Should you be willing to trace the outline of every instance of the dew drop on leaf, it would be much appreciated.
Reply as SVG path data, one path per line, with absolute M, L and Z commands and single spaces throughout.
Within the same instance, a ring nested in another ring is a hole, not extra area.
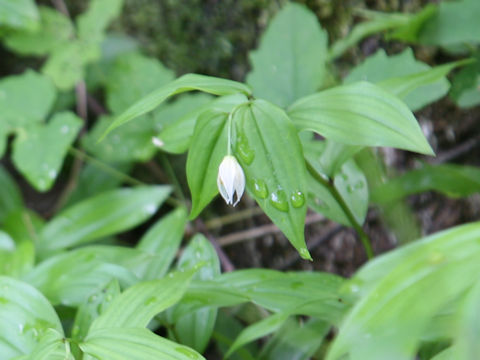
M 276 209 L 281 211 L 286 212 L 288 211 L 289 207 L 286 194 L 283 190 L 278 190 L 270 194 L 270 202 Z
M 301 208 L 305 203 L 305 197 L 303 193 L 299 191 L 293 192 L 290 198 L 292 205 L 295 208 Z
M 263 180 L 259 179 L 253 179 L 251 182 L 251 186 L 253 194 L 256 196 L 262 199 L 263 199 L 267 198 L 268 194 L 268 189 L 266 184 Z

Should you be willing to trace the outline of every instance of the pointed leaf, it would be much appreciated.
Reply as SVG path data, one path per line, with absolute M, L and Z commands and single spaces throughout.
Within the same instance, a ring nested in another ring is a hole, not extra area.
M 263 210 L 282 231 L 304 259 L 312 259 L 305 245 L 304 232 L 304 223 L 306 212 L 306 172 L 301 145 L 294 126 L 283 110 L 274 105 L 262 100 L 257 100 L 248 105 L 239 107 L 233 114 L 233 122 L 236 130 L 235 153 L 245 173 L 248 191 L 252 195 Z
M 376 146 L 388 146 L 418 152 L 423 154 L 432 155 L 433 151 L 424 136 L 414 116 L 404 103 L 388 92 L 375 85 L 365 82 L 360 82 L 336 87 L 301 99 L 289 108 L 289 115 L 299 130 L 312 130 L 327 138 L 349 145 Z

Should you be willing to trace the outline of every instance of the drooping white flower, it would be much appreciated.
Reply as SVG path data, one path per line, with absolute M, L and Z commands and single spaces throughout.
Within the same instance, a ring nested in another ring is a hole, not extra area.
M 217 179 L 217 185 L 220 193 L 226 202 L 227 204 L 235 206 L 240 200 L 243 194 L 245 186 L 245 176 L 242 168 L 235 157 L 231 155 L 226 155 L 223 159 L 219 167 Z M 234 201 L 235 194 L 237 199 Z

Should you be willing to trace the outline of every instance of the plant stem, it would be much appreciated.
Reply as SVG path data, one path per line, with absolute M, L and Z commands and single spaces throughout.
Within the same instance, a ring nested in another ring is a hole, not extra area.
M 323 185 L 327 187 L 330 192 L 341 207 L 348 219 L 353 228 L 355 229 L 362 243 L 366 253 L 368 259 L 372 259 L 374 255 L 371 245 L 370 240 L 360 224 L 358 223 L 350 209 L 342 196 L 332 182 L 334 181 L 328 180 L 318 172 L 308 160 L 306 160 L 306 165 L 307 169 L 312 176 L 319 182 Z
M 182 200 L 185 205 L 187 202 L 180 183 L 170 162 L 168 158 L 165 154 L 161 154 L 160 157 L 161 163 L 166 172 L 169 179 L 172 183 L 174 187 L 174 192 L 179 199 Z

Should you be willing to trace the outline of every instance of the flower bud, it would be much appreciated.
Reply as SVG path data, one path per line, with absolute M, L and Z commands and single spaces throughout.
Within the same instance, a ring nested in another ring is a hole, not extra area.
M 226 202 L 227 204 L 235 206 L 240 200 L 243 194 L 245 186 L 245 176 L 242 168 L 234 156 L 228 155 L 223 158 L 223 159 L 219 167 L 217 179 L 217 185 L 220 193 Z M 237 199 L 234 201 L 235 194 Z

